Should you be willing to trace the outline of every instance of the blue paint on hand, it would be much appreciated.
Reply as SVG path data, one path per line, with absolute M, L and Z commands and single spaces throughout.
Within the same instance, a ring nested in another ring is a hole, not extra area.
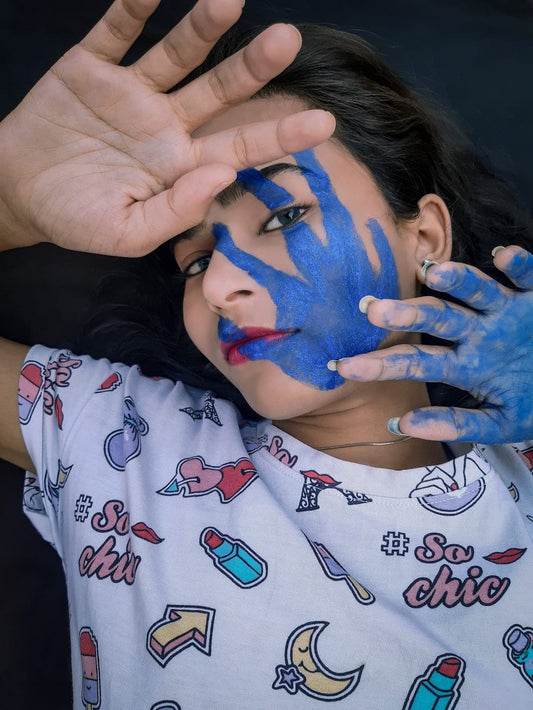
M 329 360 L 375 350 L 388 332 L 372 325 L 358 309 L 358 302 L 363 295 L 371 294 L 379 298 L 399 298 L 398 277 L 394 257 L 387 238 L 378 222 L 372 218 L 367 225 L 380 263 L 376 267 L 370 262 L 365 246 L 355 227 L 351 214 L 339 200 L 326 173 L 311 151 L 306 151 L 295 156 L 302 173 L 320 205 L 326 239 L 324 243 L 304 219 L 282 229 L 288 253 L 299 275 L 288 274 L 267 264 L 236 246 L 226 225 L 215 224 L 213 230 L 216 240 L 216 249 L 268 291 L 277 309 L 276 329 L 293 331 L 289 337 L 267 342 L 260 340 L 248 342 L 239 349 L 250 359 L 267 359 L 279 366 L 290 377 L 323 390 L 329 390 L 339 386 L 345 381 L 338 373 L 329 371 L 326 366 Z M 293 196 L 282 187 L 263 177 L 258 170 L 249 169 L 239 173 L 238 178 L 246 189 L 271 209 L 294 204 Z M 223 318 L 219 322 L 219 338 L 227 343 L 240 338 L 239 331 L 231 321 Z
M 385 349 L 366 357 L 380 360 L 379 380 L 406 379 L 429 382 L 442 382 L 471 393 L 478 401 L 477 407 L 469 408 L 449 407 L 426 407 L 402 416 L 401 430 L 420 438 L 495 444 L 524 441 L 533 438 L 533 256 L 522 250 L 508 264 L 505 271 L 522 290 L 512 291 L 476 269 L 460 263 L 450 263 L 432 267 L 426 280 L 431 287 L 463 301 L 464 306 L 436 299 L 431 302 L 387 302 L 383 321 L 391 330 L 421 332 L 451 341 L 451 346 L 397 346 L 389 352 Z M 357 380 L 357 357 L 350 365 Z

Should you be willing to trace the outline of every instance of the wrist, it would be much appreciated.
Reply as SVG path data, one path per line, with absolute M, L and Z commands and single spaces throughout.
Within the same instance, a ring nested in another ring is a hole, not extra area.
M 38 238 L 32 238 L 31 233 L 33 230 L 24 228 L 17 219 L 10 207 L 7 199 L 0 187 L 0 251 L 6 251 L 11 249 L 35 245 L 40 241 Z
M 17 124 L 16 110 L 3 119 L 0 125 L 0 146 L 2 154 L 2 169 L 0 173 L 0 251 L 34 245 L 44 240 L 36 230 L 24 208 L 30 197 L 17 194 L 19 185 L 28 184 L 28 179 L 21 167 L 24 163 L 24 151 L 20 150 L 21 139 L 14 128 Z

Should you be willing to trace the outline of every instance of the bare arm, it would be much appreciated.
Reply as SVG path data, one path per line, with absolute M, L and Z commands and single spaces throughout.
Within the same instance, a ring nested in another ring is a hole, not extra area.
M 200 0 L 170 33 L 131 66 L 118 65 L 156 7 L 159 0 L 116 0 L 90 33 L 58 61 L 0 125 L 0 250 L 32 245 L 45 240 L 73 250 L 128 256 L 144 255 L 174 235 L 200 222 L 214 195 L 235 179 L 236 170 L 310 147 L 327 139 L 334 129 L 334 117 L 323 111 L 302 112 L 278 121 L 261 122 L 202 138 L 193 138 L 194 130 L 222 109 L 245 100 L 292 61 L 300 47 L 300 35 L 294 27 L 278 24 L 266 30 L 243 50 L 178 91 L 166 93 L 201 63 L 217 40 L 241 15 L 241 0 Z M 26 469 L 32 465 L 22 439 L 17 416 L 17 382 L 26 347 L 0 339 L 0 456 Z
M 26 346 L 22 345 L 0 338 L 0 457 L 27 470 L 34 470 L 33 465 L 25 446 L 19 424 L 17 406 L 17 384 L 21 367 L 28 349 Z

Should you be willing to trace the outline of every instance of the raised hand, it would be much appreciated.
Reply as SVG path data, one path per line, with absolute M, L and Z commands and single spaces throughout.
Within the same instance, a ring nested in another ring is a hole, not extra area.
M 409 412 L 390 424 L 403 433 L 423 439 L 450 441 L 472 441 L 496 444 L 533 438 L 533 255 L 518 247 L 513 246 L 495 251 L 494 264 L 512 280 L 519 290 L 514 291 L 501 285 L 475 268 L 453 262 L 431 266 L 426 273 L 426 284 L 434 290 L 447 293 L 463 302 L 464 307 L 434 298 L 422 298 L 406 301 L 374 300 L 368 305 L 367 316 L 372 323 L 391 330 L 423 332 L 451 341 L 451 346 L 418 346 L 400 345 L 338 362 L 338 371 L 344 378 L 362 381 L 407 379 L 431 382 L 443 382 L 470 392 L 479 402 L 479 409 L 431 407 Z
M 328 138 L 334 127 L 334 117 L 322 111 L 305 112 L 274 121 L 259 123 L 196 139 L 191 137 L 192 132 L 216 113 L 249 97 L 290 63 L 301 45 L 296 28 L 276 24 L 257 37 L 248 47 L 178 91 L 165 93 L 200 64 L 218 38 L 237 20 L 241 12 L 241 0 L 201 0 L 170 33 L 130 67 L 117 65 L 139 34 L 159 0 L 116 0 L 90 33 L 55 64 L 0 126 L 2 169 L 0 173 L 0 248 L 7 248 L 49 241 L 71 249 L 131 256 L 147 253 L 165 240 L 200 221 L 214 195 L 235 179 L 236 170 L 309 147 Z

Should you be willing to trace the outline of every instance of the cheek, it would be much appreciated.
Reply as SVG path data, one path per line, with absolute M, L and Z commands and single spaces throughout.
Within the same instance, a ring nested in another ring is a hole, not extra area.
M 184 325 L 188 335 L 199 350 L 205 354 L 206 339 L 205 334 L 205 327 L 202 327 L 206 320 L 206 314 L 201 302 L 196 284 L 186 284 L 185 289 L 182 308 Z

